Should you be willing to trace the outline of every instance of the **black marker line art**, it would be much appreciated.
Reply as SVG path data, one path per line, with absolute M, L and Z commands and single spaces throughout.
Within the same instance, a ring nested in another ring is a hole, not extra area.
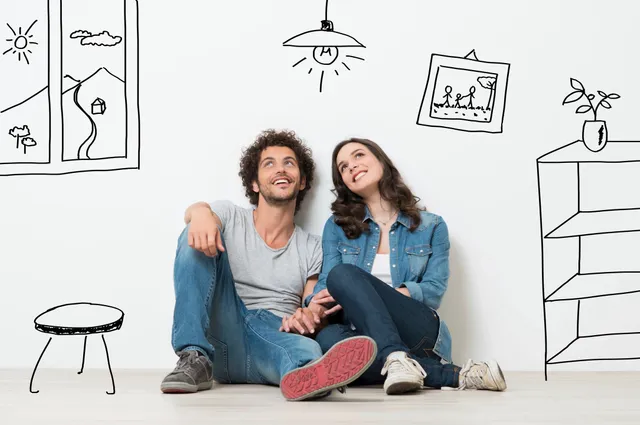
M 118 36 L 113 36 L 106 30 L 96 34 L 93 34 L 92 32 L 84 30 L 78 30 L 70 33 L 70 38 L 75 39 L 81 39 L 80 43 L 83 45 L 89 45 L 105 47 L 112 47 L 117 45 L 122 41 L 122 37 Z
M 20 63 L 24 57 L 25 64 L 30 64 L 29 59 L 29 55 L 34 53 L 30 50 L 32 45 L 38 45 L 38 42 L 33 40 L 34 35 L 29 33 L 37 22 L 35 19 L 32 24 L 23 33 L 21 25 L 17 31 L 8 23 L 6 24 L 12 34 L 6 41 L 12 46 L 2 53 L 3 55 L 10 54 L 17 55 L 17 59 Z
M 51 335 L 62 336 L 84 336 L 81 368 L 77 373 L 82 374 L 84 369 L 87 339 L 89 335 L 100 334 L 104 346 L 112 387 L 111 391 L 106 390 L 106 394 L 111 395 L 115 394 L 115 384 L 107 344 L 103 334 L 119 330 L 122 326 L 124 318 L 124 312 L 116 307 L 102 304 L 87 302 L 78 302 L 59 305 L 49 309 L 39 315 L 34 319 L 35 329 L 40 332 Z M 33 381 L 38 367 L 53 337 L 50 336 L 37 361 L 31 376 L 29 387 L 31 393 L 39 393 L 39 390 L 33 390 Z
M 15 127 L 28 126 L 31 130 L 30 139 L 26 139 L 19 152 L 2 149 L 5 144 L 0 138 L 0 176 L 29 175 L 60 175 L 76 173 L 140 169 L 139 50 L 138 0 L 93 0 L 88 17 L 85 13 L 86 2 L 82 0 L 48 0 L 48 37 L 56 42 L 50 45 L 48 61 L 51 62 L 51 56 L 60 56 L 60 69 L 49 69 L 46 87 L 27 94 L 10 105 L 3 105 L 0 92 L 0 136 Z M 46 96 L 49 134 L 42 129 L 43 114 L 34 114 L 33 109 L 41 109 Z M 49 92 L 51 77 L 61 82 L 61 90 L 59 94 Z M 62 114 L 52 114 L 52 103 L 60 106 Z M 62 134 L 51 134 L 52 120 L 55 128 L 62 128 Z M 0 0 L 0 5 L 12 1 Z M 91 22 L 90 28 L 83 21 Z
M 51 100 L 49 90 L 50 82 L 49 31 L 50 12 L 48 0 L 34 0 L 30 2 L 15 2 L 7 0 L 0 0 L 0 15 L 3 21 L 0 27 L 0 67 L 2 70 L 0 80 L 0 176 L 5 164 L 16 168 L 27 167 L 31 164 L 47 164 L 50 160 L 51 128 Z M 24 81 L 26 75 L 31 81 Z
M 582 83 L 578 80 L 574 78 L 570 78 L 570 84 L 574 91 L 570 92 L 564 99 L 562 103 L 564 105 L 576 102 L 584 98 L 584 103 L 577 108 L 575 112 L 578 114 L 593 113 L 593 120 L 585 120 L 583 125 L 582 134 L 582 139 L 586 147 L 593 152 L 597 152 L 601 150 L 606 146 L 608 139 L 608 132 L 605 120 L 598 120 L 598 109 L 601 107 L 605 109 L 612 109 L 610 100 L 620 99 L 620 95 L 616 93 L 612 93 L 608 94 L 600 90 L 596 91 L 601 98 L 598 103 L 594 106 L 594 102 L 596 95 L 592 93 L 587 94 L 587 91 Z
M 461 57 L 432 54 L 428 76 L 417 118 L 417 125 L 446 128 L 468 132 L 502 133 L 510 66 L 509 63 L 479 61 L 474 49 L 465 56 Z
M 344 55 L 344 59 L 339 60 L 341 49 L 346 48 L 365 48 L 365 46 L 353 37 L 347 34 L 340 32 L 334 30 L 334 26 L 332 21 L 328 19 L 328 6 L 329 0 L 325 1 L 325 16 L 321 23 L 320 29 L 309 30 L 294 36 L 284 42 L 282 46 L 289 47 L 297 47 L 310 49 L 309 56 L 305 56 L 294 63 L 292 67 L 302 66 L 307 65 L 307 59 L 309 59 L 309 68 L 306 74 L 311 74 L 314 70 L 316 65 L 320 65 L 319 92 L 323 92 L 323 87 L 326 71 L 333 71 L 337 77 L 343 70 L 348 71 L 352 70 L 347 63 L 349 59 L 364 61 L 363 57 L 352 55 Z
M 606 186 L 618 184 L 624 186 L 630 183 L 618 181 L 640 173 L 640 141 L 608 141 L 606 150 L 593 151 L 584 140 L 577 140 L 537 158 L 537 173 L 542 281 L 542 296 L 544 335 L 544 378 L 548 381 L 548 367 L 552 365 L 582 362 L 625 360 L 640 360 L 640 354 L 633 350 L 640 332 L 606 332 L 584 330 L 585 307 L 590 307 L 600 314 L 604 314 L 597 308 L 613 297 L 640 295 L 640 265 L 632 261 L 620 260 L 629 241 L 636 242 L 640 234 L 640 207 L 626 197 L 611 197 L 596 187 L 595 182 Z M 564 104 L 579 100 L 585 94 L 582 84 L 572 78 L 571 85 L 575 90 L 565 98 Z M 607 95 L 603 92 L 601 98 L 617 99 L 617 96 Z

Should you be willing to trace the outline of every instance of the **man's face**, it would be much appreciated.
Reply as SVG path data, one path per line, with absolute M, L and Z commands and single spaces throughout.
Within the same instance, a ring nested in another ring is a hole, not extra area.
M 253 188 L 254 192 L 260 193 L 267 203 L 271 205 L 285 205 L 291 201 L 295 201 L 300 190 L 304 189 L 305 185 L 305 179 L 300 177 L 300 172 L 299 165 L 294 152 L 289 147 L 275 146 L 271 146 L 262 151 L 258 167 L 258 181 L 253 183 Z

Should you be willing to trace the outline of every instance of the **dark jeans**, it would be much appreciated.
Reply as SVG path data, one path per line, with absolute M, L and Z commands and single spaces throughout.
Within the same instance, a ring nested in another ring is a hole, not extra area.
M 352 385 L 375 385 L 383 383 L 385 379 L 381 372 L 387 356 L 394 351 L 406 352 L 421 365 L 427 374 L 423 385 L 434 388 L 449 387 L 457 387 L 460 367 L 450 364 L 441 364 L 441 358 L 432 351 L 438 336 L 440 320 L 436 312 L 424 304 L 404 295 L 359 267 L 348 264 L 340 264 L 332 269 L 327 278 L 327 290 L 342 307 L 341 312 L 331 319 L 331 323 L 317 334 L 316 339 L 324 353 L 338 341 L 357 335 L 367 335 L 376 341 L 378 349 L 377 358 L 367 371 Z M 356 330 L 351 329 L 350 322 L 354 325 Z

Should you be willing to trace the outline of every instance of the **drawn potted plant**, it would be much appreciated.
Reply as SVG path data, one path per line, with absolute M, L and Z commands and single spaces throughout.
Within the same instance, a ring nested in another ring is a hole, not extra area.
M 593 111 L 593 120 L 585 120 L 582 131 L 582 138 L 583 142 L 588 149 L 594 152 L 598 152 L 604 148 L 608 140 L 608 135 L 606 121 L 597 119 L 598 108 L 601 106 L 606 109 L 611 109 L 611 105 L 608 100 L 620 99 L 620 95 L 613 93 L 608 94 L 599 90 L 597 92 L 601 99 L 594 108 L 593 101 L 596 95 L 587 93 L 582 83 L 576 79 L 570 77 L 570 83 L 574 91 L 568 94 L 563 101 L 563 105 L 575 102 L 585 97 L 588 103 L 580 106 L 576 109 L 576 113 L 582 114 Z

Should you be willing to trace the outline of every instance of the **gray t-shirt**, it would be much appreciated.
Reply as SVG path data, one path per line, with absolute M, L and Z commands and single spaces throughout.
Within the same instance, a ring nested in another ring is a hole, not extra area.
M 287 244 L 279 249 L 270 248 L 256 230 L 253 219 L 253 208 L 243 208 L 228 201 L 217 201 L 210 204 L 213 211 L 222 221 L 222 234 L 231 269 L 235 282 L 237 293 L 248 309 L 266 309 L 281 317 L 286 314 L 291 314 L 301 306 L 304 287 L 308 278 L 320 273 L 322 261 L 322 246 L 320 237 L 306 232 L 297 225 Z

